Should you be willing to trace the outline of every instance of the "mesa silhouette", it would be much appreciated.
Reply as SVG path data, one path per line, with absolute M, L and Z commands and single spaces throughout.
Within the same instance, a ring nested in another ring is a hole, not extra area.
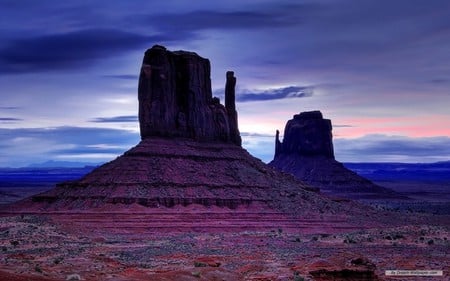
M 336 197 L 365 200 L 368 199 L 405 199 L 406 197 L 401 195 L 390 189 L 375 184 L 363 177 L 348 169 L 341 163 L 335 160 L 332 138 L 332 125 L 330 119 L 324 119 L 320 111 L 309 111 L 294 115 L 286 124 L 284 132 L 283 143 L 279 139 L 279 131 L 276 132 L 274 159 L 268 164 L 271 166 L 288 173 L 292 174 L 297 178 L 302 181 L 313 186 L 319 187 L 322 193 Z

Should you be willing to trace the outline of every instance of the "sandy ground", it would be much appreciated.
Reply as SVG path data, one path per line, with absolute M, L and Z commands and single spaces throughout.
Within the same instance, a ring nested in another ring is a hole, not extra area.
M 81 213 L 51 213 L 35 215 L 3 215 L 0 219 L 0 280 L 207 280 L 431 280 L 426 277 L 389 278 L 384 271 L 393 269 L 416 270 L 444 270 L 445 277 L 427 277 L 433 280 L 448 280 L 450 259 L 448 255 L 450 232 L 448 216 L 433 217 L 433 222 L 422 218 L 413 224 L 408 223 L 372 228 L 367 223 L 364 227 L 348 226 L 338 218 L 287 218 L 275 213 L 259 214 L 258 224 L 255 216 L 239 210 L 232 213 L 222 209 L 192 206 L 175 210 L 166 208 L 152 211 L 152 216 L 142 208 L 137 207 L 114 213 L 107 209 Z

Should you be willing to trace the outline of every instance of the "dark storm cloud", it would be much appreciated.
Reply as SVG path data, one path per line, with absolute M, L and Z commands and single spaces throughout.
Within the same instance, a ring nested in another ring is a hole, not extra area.
M 19 107 L 11 106 L 2 106 L 1 108 L 0 106 L 0 110 L 15 110 L 19 109 Z
M 144 36 L 118 30 L 108 29 L 90 29 L 64 33 L 38 36 L 29 38 L 17 39 L 10 42 L 4 47 L 0 49 L 0 73 L 11 72 L 15 73 L 64 69 L 76 67 L 84 67 L 89 65 L 97 59 L 106 58 L 131 50 L 141 48 L 150 42 L 167 39 L 167 37 L 158 35 L 150 36 Z
M 23 121 L 24 120 L 19 118 L 5 117 L 0 117 L 0 121 L 15 122 L 19 121 Z
M 133 116 L 124 116 L 106 117 L 99 117 L 92 120 L 90 120 L 90 122 L 99 123 L 112 123 L 131 122 L 138 122 L 138 120 L 137 116 Z
M 350 73 L 365 73 L 369 75 L 383 76 L 390 72 L 399 73 L 412 81 L 418 77 L 413 76 L 414 68 L 406 70 L 402 66 L 415 62 L 427 65 L 427 60 L 418 59 L 429 56 L 440 56 L 432 52 L 440 47 L 448 46 L 450 34 L 450 1 L 444 1 L 353 1 L 342 0 L 322 2 L 318 8 L 302 13 L 302 8 L 291 4 L 290 9 L 273 9 L 282 12 L 286 17 L 293 18 L 297 14 L 297 25 L 293 28 L 288 28 L 272 33 L 268 33 L 267 41 L 258 48 L 262 50 L 283 45 L 282 52 L 271 51 L 277 63 L 283 63 L 287 67 L 296 67 L 297 71 L 312 71 L 317 70 Z M 252 58 L 248 62 L 262 62 L 261 58 Z
M 208 29 L 257 29 L 267 27 L 271 27 L 284 26 L 293 24 L 293 20 L 285 15 L 266 12 L 242 11 L 223 12 L 210 10 L 208 11 L 194 11 L 186 13 L 172 14 L 163 14 L 153 15 L 146 17 L 147 22 L 155 26 L 164 31 L 176 31 L 193 32 Z
M 287 87 L 276 89 L 272 89 L 260 92 L 256 91 L 252 92 L 242 92 L 236 94 L 236 102 L 242 102 L 263 101 L 276 100 L 290 98 L 299 98 L 310 97 L 313 93 L 313 88 L 309 87 L 289 86 L 291 87 Z
M 195 9 L 190 11 L 162 13 L 142 14 L 138 14 L 130 15 L 127 22 L 132 23 L 136 27 L 144 25 L 153 27 L 159 32 L 177 37 L 186 41 L 203 38 L 205 36 L 200 36 L 199 32 L 206 30 L 234 31 L 235 30 L 251 30 L 258 31 L 266 29 L 290 27 L 300 24 L 307 18 L 312 17 L 316 11 L 322 9 L 322 5 L 309 3 L 292 5 L 281 4 L 269 5 L 263 5 L 259 3 L 256 5 L 247 5 L 247 7 L 240 7 L 236 4 L 236 8 L 226 11 L 219 8 Z

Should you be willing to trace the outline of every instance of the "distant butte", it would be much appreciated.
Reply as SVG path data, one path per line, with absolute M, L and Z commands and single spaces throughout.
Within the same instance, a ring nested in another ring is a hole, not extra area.
M 324 119 L 320 111 L 310 111 L 294 115 L 292 119 L 287 122 L 285 128 L 283 142 L 279 141 L 279 131 L 276 132 L 275 145 L 275 153 L 274 158 L 269 165 L 282 171 L 292 174 L 300 180 L 306 183 L 320 188 L 321 192 L 333 196 L 354 199 L 373 199 L 402 198 L 404 197 L 389 189 L 377 185 L 346 168 L 339 162 L 335 160 L 332 138 L 332 125 L 330 119 Z

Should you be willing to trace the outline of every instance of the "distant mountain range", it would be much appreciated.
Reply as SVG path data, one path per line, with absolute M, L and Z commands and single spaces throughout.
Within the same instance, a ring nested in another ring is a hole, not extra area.
M 360 175 L 373 181 L 398 180 L 425 181 L 450 181 L 450 161 L 443 162 L 427 163 L 343 163 L 344 166 Z M 0 179 L 3 179 L 12 177 L 16 178 L 33 175 L 33 178 L 39 175 L 45 175 L 49 177 L 57 175 L 67 175 L 65 177 L 72 178 L 75 176 L 81 176 L 89 172 L 103 163 L 82 162 L 56 161 L 51 160 L 42 163 L 38 163 L 19 168 L 4 167 L 0 167 Z
M 90 162 L 80 162 L 64 161 L 60 161 L 50 160 L 45 162 L 39 163 L 34 163 L 27 166 L 25 167 L 28 168 L 69 168 L 90 167 L 95 167 L 100 165 L 104 163 L 96 162 L 98 163 Z
M 446 181 L 450 180 L 450 161 L 441 161 L 443 162 L 427 163 L 343 163 L 347 168 L 352 170 L 360 175 L 373 181 L 394 180 L 429 181 Z

